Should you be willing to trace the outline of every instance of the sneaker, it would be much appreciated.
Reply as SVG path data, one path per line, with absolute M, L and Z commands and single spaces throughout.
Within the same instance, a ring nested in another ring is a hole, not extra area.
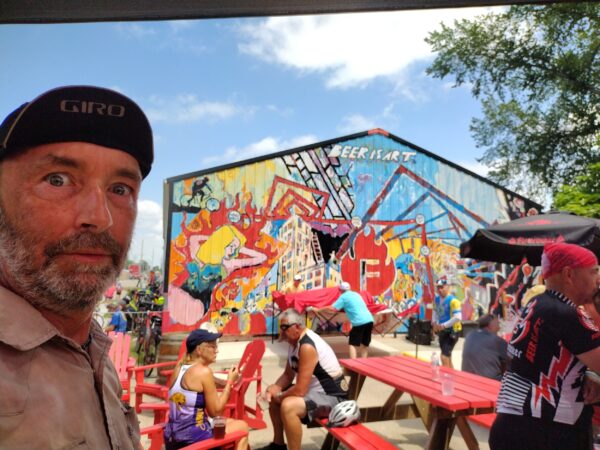
M 287 450 L 287 445 L 285 444 L 277 444 L 273 442 L 272 441 L 269 445 L 255 449 L 258 450 Z

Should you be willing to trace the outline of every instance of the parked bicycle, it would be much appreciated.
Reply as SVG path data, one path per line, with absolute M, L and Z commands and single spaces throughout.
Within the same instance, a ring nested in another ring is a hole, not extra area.
M 158 350 L 162 335 L 162 312 L 158 311 L 148 310 L 137 314 L 143 321 L 143 325 L 138 328 L 137 335 L 136 351 L 138 355 L 137 360 L 137 365 L 149 365 L 157 362 Z M 154 368 L 149 368 L 144 371 L 144 376 L 149 377 L 152 373 Z

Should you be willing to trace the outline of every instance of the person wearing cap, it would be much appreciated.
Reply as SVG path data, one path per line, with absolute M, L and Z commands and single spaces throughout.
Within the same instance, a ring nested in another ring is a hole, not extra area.
M 216 361 L 218 350 L 218 340 L 223 334 L 214 333 L 205 329 L 198 329 L 191 332 L 186 340 L 186 354 L 182 360 L 178 362 L 171 378 L 168 396 L 169 400 L 169 420 L 165 428 L 164 433 L 166 450 L 175 450 L 213 437 L 213 429 L 210 417 L 221 416 L 229 399 L 232 387 L 238 380 L 240 376 L 239 368 L 233 365 L 228 372 L 227 380 L 222 392 L 218 394 L 213 372 L 209 366 Z M 225 433 L 242 430 L 248 431 L 248 425 L 243 421 L 228 418 L 226 424 Z M 248 438 L 239 439 L 235 450 L 244 450 L 248 448 Z
M 462 319 L 461 302 L 453 296 L 450 292 L 451 285 L 447 278 L 443 277 L 437 281 L 436 286 L 438 294 L 435 296 L 434 301 L 432 319 L 432 331 L 437 334 L 441 352 L 441 360 L 443 366 L 452 368 L 452 352 L 459 338 L 459 334 L 462 329 Z
M 320 308 L 313 308 L 314 313 L 327 311 L 335 313 L 342 311 L 345 312 L 352 326 L 348 339 L 349 347 L 349 357 L 353 359 L 359 357 L 364 358 L 368 356 L 368 350 L 371 340 L 372 331 L 374 323 L 374 319 L 367 307 L 365 302 L 359 293 L 351 290 L 351 285 L 347 282 L 342 282 L 339 286 L 340 294 L 337 299 L 332 305 Z
M 479 318 L 478 323 L 478 330 L 472 332 L 467 335 L 464 343 L 462 355 L 462 365 L 461 370 L 497 380 L 501 380 L 503 374 L 506 368 L 508 358 L 507 353 L 507 342 L 497 335 L 500 328 L 498 316 L 487 314 Z
M 107 306 L 108 310 L 112 313 L 111 319 L 105 331 L 107 332 L 113 331 L 117 332 L 126 333 L 127 331 L 127 319 L 124 314 L 123 309 L 125 306 L 125 301 L 122 300 L 116 303 L 109 303 Z
M 274 384 L 267 387 L 266 396 L 269 403 L 269 412 L 273 427 L 273 441 L 268 445 L 257 450 L 301 450 L 302 434 L 302 424 L 309 424 L 315 419 L 327 417 L 334 406 L 347 398 L 347 387 L 340 364 L 331 346 L 311 330 L 306 328 L 304 317 L 292 307 L 280 314 L 280 340 L 285 340 L 289 345 L 287 362 L 284 371 Z
M 542 257 L 542 273 L 546 288 L 545 292 L 531 299 L 522 311 L 508 346 L 510 360 L 508 369 L 503 378 L 497 404 L 497 417 L 491 428 L 489 440 L 491 450 L 522 448 L 535 449 L 592 449 L 591 403 L 600 401 L 600 394 L 584 381 L 586 367 L 600 373 L 600 331 L 581 306 L 591 302 L 600 285 L 600 271 L 597 257 L 590 251 L 574 244 L 554 243 L 545 245 Z
M 92 318 L 95 307 L 123 267 L 132 237 L 141 182 L 149 174 L 153 159 L 152 131 L 146 116 L 137 104 L 118 92 L 93 86 L 68 86 L 51 90 L 24 104 L 7 116 L 0 126 L 0 373 L 0 448 L 33 450 L 83 447 L 96 449 L 129 450 L 140 448 L 138 419 L 132 409 L 121 401 L 122 391 L 118 376 L 108 354 L 112 341 Z
M 303 291 L 302 284 L 302 279 L 301 275 L 297 274 L 295 275 L 294 275 L 292 284 L 288 286 L 285 290 L 285 294 L 291 294 L 301 292 Z

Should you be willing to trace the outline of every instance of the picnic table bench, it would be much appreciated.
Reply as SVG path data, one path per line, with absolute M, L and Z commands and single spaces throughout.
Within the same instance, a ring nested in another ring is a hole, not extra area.
M 397 450 L 398 447 L 389 442 L 382 437 L 360 423 L 356 423 L 346 427 L 341 427 L 327 428 L 328 434 L 320 450 L 336 450 L 339 444 L 342 443 L 350 450 Z M 327 423 L 327 419 L 319 419 L 319 424 L 326 427 Z
M 466 419 L 469 416 L 493 413 L 495 408 L 497 396 L 500 388 L 500 382 L 476 375 L 444 367 L 440 369 L 440 374 L 451 374 L 454 379 L 454 394 L 442 396 L 440 380 L 433 380 L 430 364 L 411 357 L 399 356 L 341 359 L 340 364 L 351 374 L 349 398 L 357 399 L 366 379 L 370 378 L 394 388 L 387 400 L 381 406 L 361 407 L 362 422 L 421 418 L 429 434 L 425 449 L 447 449 L 455 427 L 457 427 L 470 450 L 478 449 L 479 445 Z M 412 403 L 398 405 L 398 401 L 405 393 L 411 397 Z

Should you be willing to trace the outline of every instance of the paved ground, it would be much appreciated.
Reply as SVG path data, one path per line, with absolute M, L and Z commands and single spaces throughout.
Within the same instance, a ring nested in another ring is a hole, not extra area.
M 416 450 L 424 447 L 428 435 L 420 419 L 371 423 L 366 425 L 402 449 L 409 450 Z M 404 335 L 399 335 L 395 338 L 391 334 L 384 337 L 374 337 L 371 348 L 370 356 L 379 356 L 399 354 L 418 351 L 418 356 L 428 360 L 433 351 L 439 352 L 438 346 L 417 346 L 406 339 Z M 265 386 L 275 381 L 283 369 L 285 356 L 287 352 L 287 344 L 268 340 L 266 353 L 263 362 L 263 382 Z M 372 380 L 367 380 L 364 386 L 359 399 L 359 406 L 368 406 L 379 403 L 390 394 L 391 388 Z M 213 367 L 217 370 L 226 368 L 241 357 L 246 342 L 224 342 L 219 345 L 219 353 L 218 362 Z M 304 430 L 303 441 L 303 449 L 310 450 L 316 450 L 320 448 L 326 433 L 318 427 Z M 253 430 L 250 434 L 250 441 L 252 448 L 257 448 L 269 443 L 272 438 L 272 428 L 268 419 L 268 428 L 264 430 Z M 341 336 L 326 338 L 341 359 L 348 357 L 346 337 Z M 487 443 L 488 430 L 475 425 L 471 425 L 482 450 L 490 449 Z M 453 450 L 463 450 L 468 448 L 457 429 L 449 446 Z M 463 338 L 460 339 L 453 353 L 453 362 L 455 367 L 460 367 Z M 143 426 L 152 424 L 152 416 L 148 414 L 143 414 L 140 418 Z

